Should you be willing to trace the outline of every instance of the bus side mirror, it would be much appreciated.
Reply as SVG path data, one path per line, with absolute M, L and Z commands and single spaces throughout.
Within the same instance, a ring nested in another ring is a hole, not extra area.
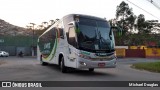
M 114 26 L 112 27 L 111 28 L 114 33 L 115 35 L 115 33 L 119 35 L 120 37 L 122 35 L 122 31 L 123 31 L 120 27 Z
M 64 35 L 63 30 L 62 28 L 59 28 L 60 36 L 60 38 L 64 39 Z

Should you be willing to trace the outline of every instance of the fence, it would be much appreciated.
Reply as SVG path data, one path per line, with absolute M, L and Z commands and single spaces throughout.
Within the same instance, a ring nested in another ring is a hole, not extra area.
M 123 49 L 118 48 L 117 50 L 116 48 L 116 53 L 117 57 L 133 57 L 146 58 L 144 57 L 150 58 L 148 57 L 156 58 L 160 58 L 160 48 L 154 48 L 140 49 L 134 49 L 136 48 L 132 49 L 127 49 L 121 48 Z
M 32 52 L 31 52 L 33 47 L 36 47 L 37 43 L 37 37 L 34 37 L 34 38 L 31 36 L 0 36 L 0 51 L 4 51 L 9 52 L 10 55 L 13 56 L 17 55 L 21 50 L 24 54 L 25 55 L 30 56 Z M 34 53 L 36 54 L 36 49 L 34 49 Z
M 154 58 L 160 57 L 160 48 L 149 48 L 147 49 L 146 50 L 146 57 L 156 57 Z

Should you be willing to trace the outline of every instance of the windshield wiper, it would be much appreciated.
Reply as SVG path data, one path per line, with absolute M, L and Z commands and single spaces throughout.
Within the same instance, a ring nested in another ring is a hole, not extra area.
M 81 42 L 84 43 L 94 43 L 91 41 L 84 41 L 86 42 Z

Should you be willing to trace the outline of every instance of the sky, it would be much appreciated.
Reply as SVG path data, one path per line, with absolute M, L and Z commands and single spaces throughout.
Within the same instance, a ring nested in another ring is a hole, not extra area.
M 122 1 L 122 0 L 4 0 L 0 0 L 0 19 L 2 19 L 12 24 L 23 27 L 27 27 L 25 26 L 30 24 L 28 23 L 34 23 L 38 25 L 45 21 L 54 20 L 58 18 L 61 18 L 66 15 L 69 14 L 77 13 L 78 14 L 85 14 L 89 15 L 96 16 L 103 18 L 105 17 L 107 20 L 115 18 L 116 8 Z M 129 4 L 130 7 L 133 8 L 133 11 L 135 15 L 144 14 L 146 19 L 150 20 L 153 19 L 157 20 L 158 18 L 160 21 L 160 9 L 157 8 L 147 0 L 129 0 L 129 2 L 127 0 L 123 0 L 124 1 Z M 134 3 L 135 4 L 155 16 L 156 17 L 154 17 L 140 9 L 130 3 L 130 2 Z M 160 0 L 152 0 L 156 3 L 160 6 Z

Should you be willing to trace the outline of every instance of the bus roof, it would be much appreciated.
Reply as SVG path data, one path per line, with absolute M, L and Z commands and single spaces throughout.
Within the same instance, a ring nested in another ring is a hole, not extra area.
M 41 35 L 37 38 L 40 38 L 44 33 L 49 32 L 47 31 L 51 28 L 53 28 L 53 26 L 63 19 L 66 18 L 78 16 L 76 17 L 82 17 L 92 19 L 104 21 L 108 21 L 106 19 L 94 16 L 90 15 L 78 14 L 69 14 L 65 16 L 54 24 L 49 28 Z
M 99 20 L 106 21 L 106 19 L 104 18 L 102 18 L 90 15 L 78 14 L 69 14 L 63 17 L 64 18 L 71 17 L 75 17 L 75 16 L 79 17 L 83 17 L 93 19 L 98 19 Z

